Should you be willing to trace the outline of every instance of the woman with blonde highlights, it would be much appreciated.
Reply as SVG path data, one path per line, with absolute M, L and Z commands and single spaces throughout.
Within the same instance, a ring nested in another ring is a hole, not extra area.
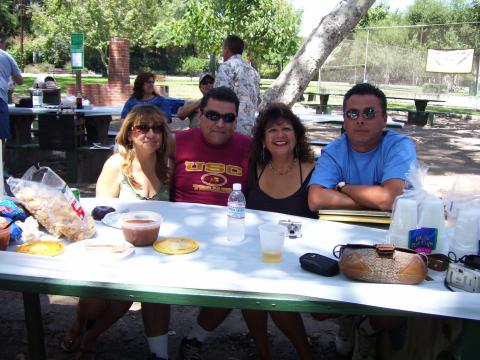
M 118 152 L 108 159 L 97 182 L 96 197 L 118 197 L 124 199 L 169 200 L 168 186 L 170 179 L 169 156 L 171 149 L 172 140 L 166 117 L 155 105 L 138 105 L 128 114 L 116 138 L 118 146 Z
M 171 171 L 169 157 L 171 149 L 172 140 L 165 115 L 154 105 L 139 105 L 132 109 L 125 119 L 117 136 L 118 152 L 112 155 L 105 163 L 96 185 L 96 197 L 111 198 L 119 198 L 129 200 L 169 200 L 169 182 L 171 178 Z M 65 336 L 62 345 L 65 351 L 76 352 L 76 359 L 94 359 L 97 338 L 127 312 L 131 306 L 131 302 L 86 298 L 80 298 L 78 306 L 76 319 Z M 170 317 L 170 305 L 142 303 L 142 313 L 147 339 L 153 359 L 168 359 L 168 328 Z

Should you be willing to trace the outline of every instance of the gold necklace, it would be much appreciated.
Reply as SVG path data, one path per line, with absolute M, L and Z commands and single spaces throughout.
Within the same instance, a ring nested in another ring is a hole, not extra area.
M 290 165 L 287 170 L 283 171 L 280 171 L 274 168 L 271 161 L 268 164 L 272 171 L 276 174 L 282 176 L 288 174 L 293 168 L 297 160 L 298 159 L 294 159 L 292 163 Z

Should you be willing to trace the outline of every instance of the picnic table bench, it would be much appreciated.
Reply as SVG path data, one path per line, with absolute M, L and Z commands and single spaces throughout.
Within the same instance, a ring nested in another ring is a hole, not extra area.
M 58 112 L 56 108 L 51 107 L 39 108 L 23 108 L 9 105 L 10 125 L 12 132 L 12 140 L 7 145 L 9 153 L 7 160 L 11 168 L 20 171 L 24 171 L 25 167 L 44 160 L 51 151 L 64 151 L 67 168 L 66 179 L 68 183 L 78 183 L 96 181 L 106 159 L 111 155 L 112 151 L 109 147 L 90 146 L 95 143 L 105 144 L 110 142 L 108 134 L 109 126 L 113 115 L 119 115 L 122 109 L 114 107 L 94 107 L 82 109 L 73 109 Z M 38 119 L 38 128 L 32 128 L 35 120 Z
M 314 101 L 317 95 L 318 97 L 319 95 L 319 106 L 317 110 L 317 113 L 326 114 L 328 111 L 328 105 L 329 97 L 332 96 L 339 96 L 343 97 L 345 95 L 343 94 L 335 93 L 331 93 L 323 92 L 325 93 L 313 92 L 304 92 L 308 97 L 307 96 L 308 101 Z
M 407 123 L 416 125 L 421 126 L 426 125 L 428 119 L 430 119 L 430 124 L 434 123 L 433 122 L 433 113 L 426 112 L 426 109 L 429 102 L 439 102 L 437 103 L 446 102 L 443 100 L 433 99 L 417 98 L 399 97 L 391 96 L 387 96 L 387 99 L 403 100 L 407 100 L 414 101 L 415 106 L 416 110 L 415 111 L 405 110 L 408 111 L 408 119 Z
M 405 100 L 409 100 L 414 101 L 417 113 L 418 112 L 425 112 L 427 106 L 429 102 L 446 102 L 443 100 L 433 99 L 417 98 L 397 97 L 387 96 L 387 99 Z

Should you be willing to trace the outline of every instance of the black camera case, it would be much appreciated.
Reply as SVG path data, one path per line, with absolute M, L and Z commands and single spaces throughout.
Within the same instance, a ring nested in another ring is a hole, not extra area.
M 338 261 L 319 254 L 313 253 L 306 253 L 299 258 L 300 263 L 302 268 L 307 271 L 315 273 L 320 275 L 329 277 L 337 275 L 339 272 Z

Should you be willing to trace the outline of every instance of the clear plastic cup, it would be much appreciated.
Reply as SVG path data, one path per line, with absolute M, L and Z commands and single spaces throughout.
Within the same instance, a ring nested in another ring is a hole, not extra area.
M 159 232 L 163 219 L 161 215 L 157 213 L 148 211 L 140 211 L 136 212 L 129 212 L 122 216 L 121 223 L 121 228 L 123 232 L 125 240 L 136 246 L 145 246 L 152 245 L 157 240 Z
M 268 263 L 277 263 L 281 262 L 284 243 L 285 238 L 287 230 L 284 226 L 277 223 L 267 223 L 259 226 L 260 240 L 262 255 L 262 261 Z

